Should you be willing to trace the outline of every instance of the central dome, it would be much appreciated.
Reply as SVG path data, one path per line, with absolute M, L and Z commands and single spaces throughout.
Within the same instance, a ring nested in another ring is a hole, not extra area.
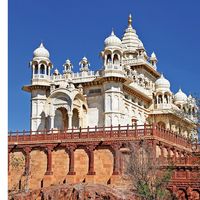
M 112 47 L 112 46 L 116 47 L 116 46 L 121 48 L 121 41 L 114 33 L 114 31 L 112 31 L 110 36 L 105 39 L 104 42 L 104 47 Z
M 132 24 L 132 19 L 131 15 L 129 15 L 128 22 L 128 27 L 125 31 L 124 35 L 122 39 L 122 46 L 124 49 L 136 51 L 135 50 L 139 48 L 144 48 L 143 44 L 136 33 L 136 31 L 137 30 L 133 29 Z
M 35 59 L 36 56 L 37 57 L 49 58 L 50 56 L 49 52 L 44 46 L 42 42 L 38 48 L 34 50 L 33 54 Z

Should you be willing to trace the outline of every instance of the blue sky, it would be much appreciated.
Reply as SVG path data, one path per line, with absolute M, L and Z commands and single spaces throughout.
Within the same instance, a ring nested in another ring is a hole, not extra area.
M 158 59 L 158 71 L 163 72 L 165 76 L 171 83 L 171 89 L 174 93 L 181 87 L 186 94 L 193 93 L 200 93 L 199 81 L 200 77 L 200 65 L 199 61 L 200 55 L 200 0 L 195 0 L 191 1 L 171 0 L 166 1 L 156 0 L 149 1 L 143 0 L 102 0 L 100 1 L 88 0 L 83 1 L 79 0 L 28 0 L 9 0 L 9 42 L 8 46 L 9 50 L 8 88 L 9 96 L 8 124 L 9 130 L 26 129 L 30 129 L 30 94 L 21 90 L 21 87 L 30 83 L 31 75 L 31 71 L 28 64 L 32 57 L 32 53 L 39 45 L 42 40 L 45 46 L 50 52 L 50 57 L 55 69 L 63 70 L 62 66 L 67 57 L 70 59 L 74 66 L 74 71 L 78 71 L 79 67 L 78 64 L 81 58 L 85 56 L 90 60 L 92 70 L 101 68 L 101 61 L 99 54 L 103 47 L 103 41 L 110 33 L 113 27 L 117 36 L 121 38 L 127 25 L 127 19 L 130 12 L 132 14 L 133 22 L 133 27 L 135 28 L 147 51 L 149 56 L 154 50 Z

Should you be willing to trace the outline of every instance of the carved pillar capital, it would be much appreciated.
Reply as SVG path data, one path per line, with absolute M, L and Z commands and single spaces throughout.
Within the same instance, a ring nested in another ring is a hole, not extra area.
M 77 145 L 73 144 L 67 144 L 65 145 L 65 149 L 67 152 L 74 151 L 75 151 L 77 147 Z
M 25 156 L 29 154 L 31 151 L 31 147 L 27 146 L 23 148 L 23 153 L 24 151 Z

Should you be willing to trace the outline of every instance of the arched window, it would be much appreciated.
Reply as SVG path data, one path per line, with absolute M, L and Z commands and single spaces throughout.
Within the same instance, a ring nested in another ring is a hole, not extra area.
M 107 57 L 107 59 L 106 64 L 107 64 L 112 62 L 111 55 L 112 54 L 108 54 Z
M 114 54 L 113 60 L 113 64 L 119 64 L 119 59 L 117 54 Z
M 165 103 L 169 104 L 168 103 L 168 97 L 166 93 L 164 96 Z
M 79 114 L 77 109 L 73 109 L 72 123 L 72 127 L 77 129 L 77 127 L 78 129 L 80 125 L 79 124 Z
M 41 64 L 40 69 L 40 74 L 45 74 L 45 68 L 44 64 Z
M 35 67 L 35 74 L 38 74 L 38 64 L 36 64 Z
M 192 109 L 192 114 L 195 115 L 196 111 L 195 113 L 195 108 Z
M 158 98 L 158 104 L 164 103 L 163 102 L 162 95 L 159 95 Z
M 66 108 L 59 108 L 55 111 L 54 124 L 55 128 L 60 129 L 67 129 L 68 125 L 68 116 Z

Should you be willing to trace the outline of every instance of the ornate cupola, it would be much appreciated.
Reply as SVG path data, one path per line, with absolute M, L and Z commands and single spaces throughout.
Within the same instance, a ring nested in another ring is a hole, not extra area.
M 154 52 L 151 54 L 150 61 L 150 62 L 156 71 L 157 68 L 157 63 L 158 61 L 156 56 Z
M 88 72 L 89 70 L 90 63 L 89 63 L 88 59 L 84 56 L 79 63 L 81 73 L 82 72 Z
M 70 60 L 68 58 L 63 65 L 64 68 L 63 73 L 63 74 L 67 75 L 71 75 L 73 66 Z
M 117 67 L 120 66 L 121 62 L 122 52 L 121 41 L 115 34 L 113 29 L 109 37 L 107 37 L 104 41 L 104 49 L 101 53 L 102 59 L 103 57 L 104 65 L 104 69 L 111 69 L 115 67 L 113 66 Z
M 30 65 L 32 69 L 32 80 L 35 79 L 44 79 L 49 77 L 50 75 L 50 71 L 53 67 L 53 66 L 50 60 L 50 55 L 48 50 L 44 47 L 44 46 L 42 42 L 38 48 L 34 50 L 33 54 L 33 58 L 31 62 L 30 61 Z
M 170 90 L 170 82 L 165 78 L 163 74 L 162 73 L 160 78 L 156 80 L 155 85 L 154 100 L 155 104 L 154 104 L 156 108 L 162 109 L 169 108 L 172 102 L 172 94 Z
M 174 96 L 174 104 L 178 106 L 180 109 L 184 109 L 185 106 L 184 106 L 187 102 L 188 99 L 186 94 L 183 92 L 182 91 L 180 88 L 178 91 Z

